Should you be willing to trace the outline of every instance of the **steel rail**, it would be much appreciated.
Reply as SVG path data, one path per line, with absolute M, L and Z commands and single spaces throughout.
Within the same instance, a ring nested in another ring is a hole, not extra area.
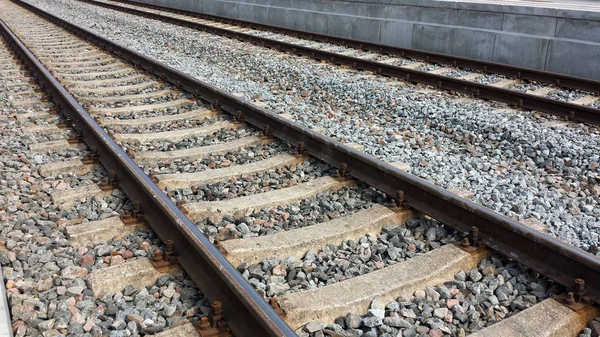
M 177 260 L 190 277 L 211 301 L 222 301 L 225 315 L 230 318 L 227 322 L 236 336 L 262 337 L 267 336 L 297 336 L 294 332 L 273 310 L 269 305 L 200 231 L 152 181 L 137 165 L 94 120 L 15 35 L 0 19 L 0 33 L 22 61 L 28 65 L 33 74 L 60 109 L 61 115 L 69 117 L 75 130 L 82 133 L 83 139 L 90 149 L 96 149 L 101 163 L 109 170 L 115 170 L 120 187 L 131 200 L 139 200 L 146 220 L 155 232 L 164 240 L 170 239 L 174 240 Z
M 363 59 L 281 41 L 195 22 L 185 20 L 164 15 L 93 0 L 78 0 L 94 5 L 161 21 L 251 43 L 269 48 L 326 61 L 336 64 L 349 66 L 361 70 L 367 70 L 385 76 L 393 77 L 412 82 L 421 83 L 441 89 L 464 93 L 475 97 L 503 102 L 521 108 L 539 111 L 563 117 L 573 121 L 600 125 L 600 110 L 598 109 L 516 91 L 430 73 Z M 542 76 L 562 76 L 558 81 L 562 83 L 572 83 L 576 79 L 589 84 L 588 90 L 593 86 L 595 92 L 600 91 L 600 82 L 563 76 L 544 72 L 528 70 Z M 488 70 L 503 67 L 511 67 L 493 63 L 486 66 Z M 525 68 L 517 68 L 521 73 Z M 522 74 L 517 77 L 523 78 Z
M 447 64 L 457 67 L 468 68 L 489 73 L 495 73 L 526 80 L 545 82 L 568 88 L 580 89 L 600 93 L 600 81 L 528 68 L 509 65 L 499 63 L 468 58 L 408 48 L 399 47 L 365 41 L 299 30 L 226 17 L 163 6 L 143 3 L 132 0 L 112 0 L 112 1 L 188 15 L 196 17 L 249 28 L 274 32 L 301 38 L 377 52 L 409 58 L 422 59 L 428 62 Z
M 293 145 L 313 156 L 343 171 L 363 182 L 391 196 L 395 196 L 417 210 L 466 233 L 474 226 L 478 227 L 480 240 L 488 247 L 527 266 L 567 287 L 572 287 L 576 278 L 583 279 L 587 285 L 587 292 L 596 303 L 600 303 L 600 260 L 592 255 L 470 201 L 451 193 L 444 189 L 340 143 L 229 93 L 118 44 L 55 16 L 21 0 L 11 0 L 86 39 L 145 69 L 204 100 L 223 111 L 227 112 L 262 130 L 268 130 L 272 135 Z

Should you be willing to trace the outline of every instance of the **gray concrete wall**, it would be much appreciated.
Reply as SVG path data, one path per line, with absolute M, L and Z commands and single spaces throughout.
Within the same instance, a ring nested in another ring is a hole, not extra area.
M 600 80 L 600 12 L 584 10 L 479 3 L 420 0 L 248 0 L 227 1 L 223 0 L 134 0 L 136 1 L 279 26 L 385 44 L 460 56 L 544 70 Z M 600 8 L 600 2 L 595 3 Z

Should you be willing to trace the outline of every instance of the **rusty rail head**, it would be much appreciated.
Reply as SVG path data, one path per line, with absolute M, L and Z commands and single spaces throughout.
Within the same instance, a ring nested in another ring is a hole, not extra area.
M 338 168 L 346 164 L 346 172 L 357 179 L 392 196 L 397 195 L 399 190 L 404 199 L 410 206 L 445 223 L 463 232 L 469 232 L 473 225 L 477 226 L 477 240 L 489 247 L 533 269 L 567 287 L 571 287 L 575 278 L 583 279 L 588 286 L 587 293 L 596 302 L 600 303 L 600 260 L 588 253 L 534 230 L 489 209 L 453 194 L 433 184 L 404 172 L 392 166 L 288 120 L 213 86 L 201 81 L 152 59 L 58 18 L 20 0 L 11 0 L 35 11 L 77 34 L 86 38 L 139 66 L 157 75 L 232 115 L 243 114 L 245 122 L 264 130 L 267 124 L 273 136 L 299 147 L 309 154 Z M 179 216 L 183 216 L 173 204 L 173 211 Z
M 95 148 L 102 164 L 109 170 L 114 170 L 119 180 L 119 186 L 131 200 L 138 200 L 143 210 L 145 218 L 150 225 L 167 244 L 167 248 L 174 248 L 179 263 L 209 299 L 224 302 L 224 309 L 231 318 L 230 325 L 236 336 L 297 336 L 244 278 L 210 242 L 190 220 L 185 217 L 177 207 L 127 155 L 35 57 L 0 19 L 0 33 L 16 53 L 33 71 L 34 77 L 38 79 L 53 100 L 60 108 L 62 114 L 67 115 L 90 148 Z M 38 8 L 23 2 L 16 2 L 21 6 L 60 25 L 60 23 Z M 86 35 L 84 31 L 75 31 L 80 35 Z M 169 244 L 169 240 L 176 241 L 176 245 Z M 114 46 L 111 50 L 117 50 L 122 47 Z

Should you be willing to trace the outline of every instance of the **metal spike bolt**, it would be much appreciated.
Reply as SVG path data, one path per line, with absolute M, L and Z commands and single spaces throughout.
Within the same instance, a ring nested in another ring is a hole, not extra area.
M 222 302 L 218 301 L 214 301 L 211 305 L 211 309 L 210 318 L 211 327 L 217 329 L 219 328 L 219 323 L 224 319 L 222 307 Z
M 134 218 L 138 218 L 138 217 L 141 213 L 141 204 L 139 200 L 135 200 L 134 199 L 133 204 L 132 214 Z
M 116 171 L 114 170 L 110 170 L 109 172 L 108 183 L 111 187 L 112 186 L 116 187 L 118 184 L 117 176 L 116 175 Z
M 585 294 L 585 282 L 583 279 L 579 278 L 578 278 L 576 279 L 575 280 L 575 285 L 574 290 L 577 296 L 577 300 L 580 302 Z
M 200 323 L 198 324 L 198 328 L 201 330 L 208 330 L 210 327 L 210 323 L 208 319 L 208 317 L 204 316 L 200 318 Z
M 283 310 L 281 308 L 276 298 L 272 297 L 269 300 L 269 304 L 275 311 L 278 315 L 283 317 L 285 314 Z
M 181 200 L 177 200 L 179 201 L 176 201 L 176 205 L 182 213 L 186 214 L 186 216 L 188 212 L 187 211 L 185 208 L 185 202 Z
M 298 153 L 302 155 L 306 153 L 305 143 L 303 142 L 299 142 L 297 148 Z
M 461 242 L 461 245 L 465 247 L 471 246 L 470 245 L 470 241 L 468 237 L 464 237 Z
M 577 287 L 578 291 L 584 291 L 585 287 L 585 281 L 582 279 L 578 278 L 574 280 Z
M 167 260 L 172 256 L 175 254 L 174 245 L 174 241 L 172 240 L 166 240 L 165 242 L 164 259 Z
M 220 253 L 225 254 L 226 254 L 226 252 L 221 243 L 222 241 L 222 240 L 218 233 L 218 236 L 213 239 L 213 244 L 217 249 Z M 210 241 L 210 236 L 209 239 Z
M 212 315 L 216 315 L 221 316 L 223 312 L 222 309 L 222 302 L 218 301 L 214 301 L 211 306 L 212 311 L 211 314 Z
M 155 184 L 159 182 L 158 178 L 156 178 L 153 174 L 149 174 L 149 178 L 151 179 L 154 184 L 155 182 Z
M 90 150 L 90 154 L 92 158 L 92 159 L 96 159 L 98 157 L 97 148 L 95 147 L 91 147 Z
M 266 137 L 268 137 L 272 135 L 272 134 L 269 124 L 266 124 L 264 129 L 263 131 L 263 135 Z
M 396 190 L 395 202 L 397 207 L 402 207 L 405 202 L 405 200 L 404 191 L 400 190 L 398 190 L 397 192 Z
M 116 171 L 114 170 L 109 170 L 109 179 L 110 181 L 114 181 L 116 178 Z
M 162 261 L 164 258 L 162 250 L 155 250 L 153 256 L 153 260 L 156 262 Z
M 566 299 L 565 297 L 565 301 L 567 304 L 571 304 L 575 302 L 574 293 L 572 292 L 568 292 L 567 295 Z
M 57 127 L 62 128 L 66 128 L 67 126 L 65 119 L 61 118 L 60 118 L 57 124 Z
M 340 166 L 340 173 L 342 177 L 346 177 L 348 174 L 348 167 L 347 163 L 341 163 Z
M 476 246 L 475 247 L 478 245 L 479 233 L 478 227 L 474 226 L 472 226 L 470 231 L 470 235 L 472 242 L 472 246 Z
M 73 144 L 80 143 L 83 138 L 81 134 L 79 132 L 75 131 L 74 133 L 69 134 L 69 138 L 68 136 L 67 142 Z

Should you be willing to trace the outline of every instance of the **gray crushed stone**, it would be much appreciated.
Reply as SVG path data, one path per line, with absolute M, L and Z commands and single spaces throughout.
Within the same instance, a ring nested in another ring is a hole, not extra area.
M 181 200 L 185 202 L 214 201 L 229 199 L 263 193 L 293 186 L 325 176 L 330 176 L 335 172 L 335 168 L 323 163 L 312 158 L 301 163 L 285 166 L 269 172 L 263 172 L 255 174 L 244 174 L 239 177 L 214 183 L 196 185 L 189 187 L 172 190 L 166 190 L 172 195 L 175 200 Z
M 502 257 L 494 256 L 481 262 L 477 268 L 458 272 L 453 279 L 438 286 L 417 290 L 411 297 L 400 297 L 395 301 L 384 303 L 377 301 L 372 302 L 368 314 L 363 316 L 350 312 L 346 316 L 337 318 L 334 322 L 314 322 L 305 326 L 300 336 L 373 336 L 399 336 L 406 337 L 429 336 L 465 336 L 511 316 L 543 300 L 561 292 L 562 288 L 551 281 L 538 277 L 536 273 Z
M 280 58 L 278 53 L 252 45 L 75 2 L 30 0 L 47 10 L 195 76 L 201 76 L 208 82 L 231 92 L 242 93 L 247 99 L 265 101 L 276 113 L 290 113 L 297 122 L 307 126 L 324 128 L 327 135 L 335 135 L 338 139 L 363 145 L 366 153 L 388 162 L 401 161 L 411 166 L 411 173 L 446 188 L 460 187 L 475 193 L 474 201 L 508 216 L 522 220 L 532 217 L 539 219 L 547 228 L 549 234 L 581 248 L 599 243 L 600 221 L 598 155 L 600 148 L 597 128 L 581 125 L 564 127 L 544 126 L 553 119 L 530 112 L 494 113 L 500 104 L 481 101 L 458 100 L 448 93 L 420 93 L 416 86 L 391 86 L 381 78 L 363 78 L 335 71 L 330 67 L 310 61 L 299 63 L 298 58 L 288 55 Z M 194 50 L 193 56 L 185 50 Z
M 356 186 L 342 188 L 336 191 L 326 191 L 318 194 L 312 198 L 304 199 L 299 202 L 283 206 L 265 208 L 237 212 L 233 215 L 226 215 L 221 218 L 210 217 L 196 223 L 199 229 L 205 233 L 212 241 L 216 239 L 220 241 L 247 237 L 268 235 L 282 231 L 314 225 L 320 223 L 370 207 L 375 203 L 390 204 L 390 200 L 380 192 L 361 184 Z
M 454 231 L 433 220 L 421 219 L 410 219 L 405 226 L 394 225 L 386 228 L 378 235 L 368 235 L 355 240 L 344 241 L 338 246 L 330 244 L 316 252 L 311 250 L 300 260 L 294 257 L 267 259 L 259 263 L 251 265 L 243 264 L 237 267 L 243 276 L 265 297 L 269 297 L 321 287 L 369 273 L 406 260 L 446 244 L 458 241 L 461 237 Z

